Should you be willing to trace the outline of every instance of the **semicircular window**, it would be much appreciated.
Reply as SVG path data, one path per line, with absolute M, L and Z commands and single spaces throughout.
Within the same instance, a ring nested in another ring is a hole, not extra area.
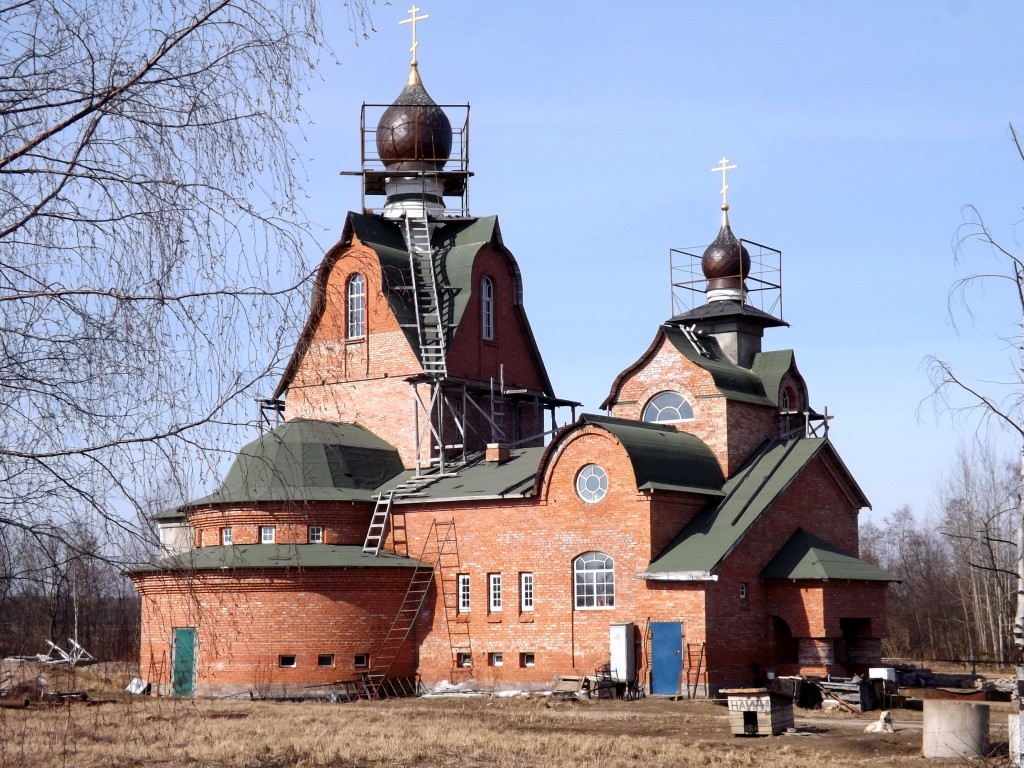
M 674 391 L 665 391 L 656 395 L 648 402 L 643 411 L 642 420 L 646 422 L 665 423 L 692 420 L 694 416 L 692 406 L 682 394 Z

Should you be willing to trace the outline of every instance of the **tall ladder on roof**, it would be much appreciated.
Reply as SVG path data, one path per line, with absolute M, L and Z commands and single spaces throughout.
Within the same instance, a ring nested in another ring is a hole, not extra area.
M 429 224 L 425 217 L 407 216 L 404 221 L 406 243 L 409 254 L 415 314 L 422 366 L 425 372 L 442 378 L 447 375 L 446 358 L 446 331 L 442 317 L 436 273 L 431 245 Z
M 434 522 L 432 527 L 437 545 L 437 569 L 440 582 L 451 656 L 451 680 L 472 677 L 472 667 L 459 664 L 460 658 L 465 653 L 472 662 L 472 646 L 469 622 L 459 612 L 458 577 L 461 567 L 455 523 L 453 520 L 445 522 Z
M 471 653 L 468 624 L 462 624 L 463 628 L 453 635 L 454 612 L 457 608 L 457 576 L 451 572 L 453 567 L 457 571 L 460 566 L 454 520 L 441 522 L 434 520 L 425 539 L 419 562 L 414 571 L 401 605 L 380 647 L 374 655 L 371 668 L 362 678 L 364 693 L 369 699 L 391 694 L 415 693 L 415 686 L 408 682 L 411 675 L 390 676 L 392 669 L 420 614 L 436 572 L 441 583 L 454 667 L 459 653 Z M 453 582 L 456 588 L 453 592 L 445 588 L 448 582 Z M 449 612 L 449 603 L 454 610 Z

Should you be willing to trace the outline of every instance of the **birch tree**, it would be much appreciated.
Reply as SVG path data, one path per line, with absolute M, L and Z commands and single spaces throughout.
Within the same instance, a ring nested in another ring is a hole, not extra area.
M 53 540 L 73 549 L 79 537 L 65 535 L 80 524 L 95 532 L 108 556 L 114 541 L 147 536 L 146 502 L 169 478 L 180 487 L 194 488 L 204 467 L 218 463 L 206 450 L 240 441 L 224 432 L 255 419 L 254 398 L 267 391 L 267 376 L 278 367 L 294 338 L 306 272 L 297 155 L 292 143 L 304 85 L 324 48 L 316 0 L 20 0 L 0 6 L 0 531 L 15 529 L 38 544 Z M 356 34 L 368 32 L 367 0 L 344 3 Z
M 1016 372 L 1013 393 L 1006 397 L 998 397 L 985 391 L 985 387 L 958 373 L 950 364 L 938 358 L 930 358 L 928 364 L 935 391 L 942 402 L 951 406 L 949 398 L 953 393 L 969 397 L 968 410 L 980 414 L 981 420 L 994 422 L 1016 436 L 1019 445 L 1018 480 L 1015 504 L 1016 586 L 1016 604 L 1012 630 L 1017 657 L 1018 734 L 1024 737 L 1024 496 L 1021 491 L 1024 487 L 1024 258 L 1005 246 L 995 237 L 979 211 L 973 207 L 967 207 L 967 216 L 958 241 L 958 253 L 963 255 L 978 246 L 995 254 L 1000 268 L 990 272 L 972 274 L 958 281 L 952 289 L 951 296 L 963 298 L 967 289 L 978 283 L 991 283 L 1008 288 L 1019 327 L 1019 333 L 1014 343 L 1016 348 Z M 1012 758 L 1016 765 L 1024 765 L 1024 738 L 1017 738 L 1018 748 Z M 1024 151 L 1012 123 L 1009 130 L 1019 158 L 1024 162 Z

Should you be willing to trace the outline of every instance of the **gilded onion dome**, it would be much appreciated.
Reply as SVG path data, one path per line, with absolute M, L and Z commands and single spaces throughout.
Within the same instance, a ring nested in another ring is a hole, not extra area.
M 449 158 L 452 145 L 452 129 L 449 119 L 424 88 L 419 76 L 417 64 L 413 63 L 411 72 L 406 85 L 391 106 L 382 115 L 376 128 L 376 143 L 379 156 L 388 170 L 440 170 Z

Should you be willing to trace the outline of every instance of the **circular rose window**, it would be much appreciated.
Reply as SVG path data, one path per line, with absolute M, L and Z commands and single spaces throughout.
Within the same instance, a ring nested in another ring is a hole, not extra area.
M 595 503 L 601 500 L 606 494 L 608 487 L 608 477 L 604 469 L 595 464 L 588 464 L 581 469 L 576 478 L 576 492 L 581 499 L 588 503 Z

